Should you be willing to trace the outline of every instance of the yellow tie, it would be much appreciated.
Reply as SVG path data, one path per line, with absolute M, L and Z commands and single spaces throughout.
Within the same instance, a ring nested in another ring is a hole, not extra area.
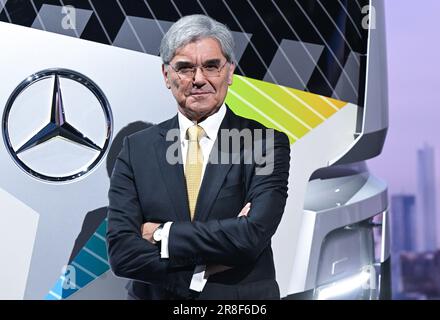
M 187 155 L 185 167 L 185 173 L 188 197 L 191 221 L 193 220 L 194 216 L 197 199 L 201 181 L 203 162 L 203 156 L 202 151 L 199 144 L 200 140 L 204 133 L 203 128 L 197 125 L 195 125 L 187 129 L 187 136 L 189 140 L 188 145 Z

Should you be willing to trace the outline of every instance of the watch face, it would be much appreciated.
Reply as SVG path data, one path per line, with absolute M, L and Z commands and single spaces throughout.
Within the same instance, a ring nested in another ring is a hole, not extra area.
M 161 235 L 162 227 L 161 229 L 160 227 L 156 229 L 153 234 L 153 240 L 157 242 L 157 241 L 161 241 Z

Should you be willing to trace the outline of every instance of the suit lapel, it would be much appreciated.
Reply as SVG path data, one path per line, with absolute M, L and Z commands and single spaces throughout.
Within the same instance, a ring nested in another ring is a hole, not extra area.
M 181 156 L 180 136 L 178 135 L 179 162 L 175 164 L 170 164 L 167 160 L 166 156 L 168 148 L 176 142 L 176 140 L 171 141 L 167 141 L 166 137 L 169 130 L 175 129 L 177 134 L 179 129 L 177 115 L 169 120 L 159 124 L 159 128 L 160 136 L 159 140 L 155 142 L 155 152 L 159 167 L 171 201 L 175 210 L 177 221 L 189 221 L 190 219 L 189 208 L 186 189 L 186 185 L 184 175 L 184 171 Z
M 210 159 L 216 158 L 212 164 L 210 160 L 206 167 L 204 175 L 198 196 L 195 213 L 195 220 L 200 221 L 205 221 L 208 219 L 211 208 L 217 197 L 217 195 L 232 165 L 231 160 L 226 164 L 220 164 L 221 155 L 220 150 L 221 143 L 219 142 L 222 128 L 223 129 L 239 128 L 238 117 L 235 116 L 228 107 L 227 111 L 218 131 L 217 138 L 213 146 L 213 152 L 215 148 L 218 153 L 211 152 Z

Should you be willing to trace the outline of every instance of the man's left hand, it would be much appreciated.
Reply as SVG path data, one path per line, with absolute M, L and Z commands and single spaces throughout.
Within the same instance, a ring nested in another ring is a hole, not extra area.
M 158 223 L 147 222 L 142 225 L 142 237 L 148 241 L 154 244 L 155 244 L 155 241 L 153 239 L 153 234 L 160 224 Z

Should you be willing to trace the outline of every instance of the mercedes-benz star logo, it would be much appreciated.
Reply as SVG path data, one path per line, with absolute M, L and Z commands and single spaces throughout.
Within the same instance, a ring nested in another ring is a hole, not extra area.
M 63 69 L 49 69 L 35 73 L 19 84 L 9 98 L 4 111 L 2 124 L 4 141 L 10 154 L 17 164 L 26 172 L 36 178 L 51 181 L 68 181 L 82 176 L 94 168 L 103 158 L 110 142 L 112 130 L 112 113 L 106 98 L 98 86 L 85 76 L 74 71 Z M 66 96 L 68 101 L 64 103 Z

